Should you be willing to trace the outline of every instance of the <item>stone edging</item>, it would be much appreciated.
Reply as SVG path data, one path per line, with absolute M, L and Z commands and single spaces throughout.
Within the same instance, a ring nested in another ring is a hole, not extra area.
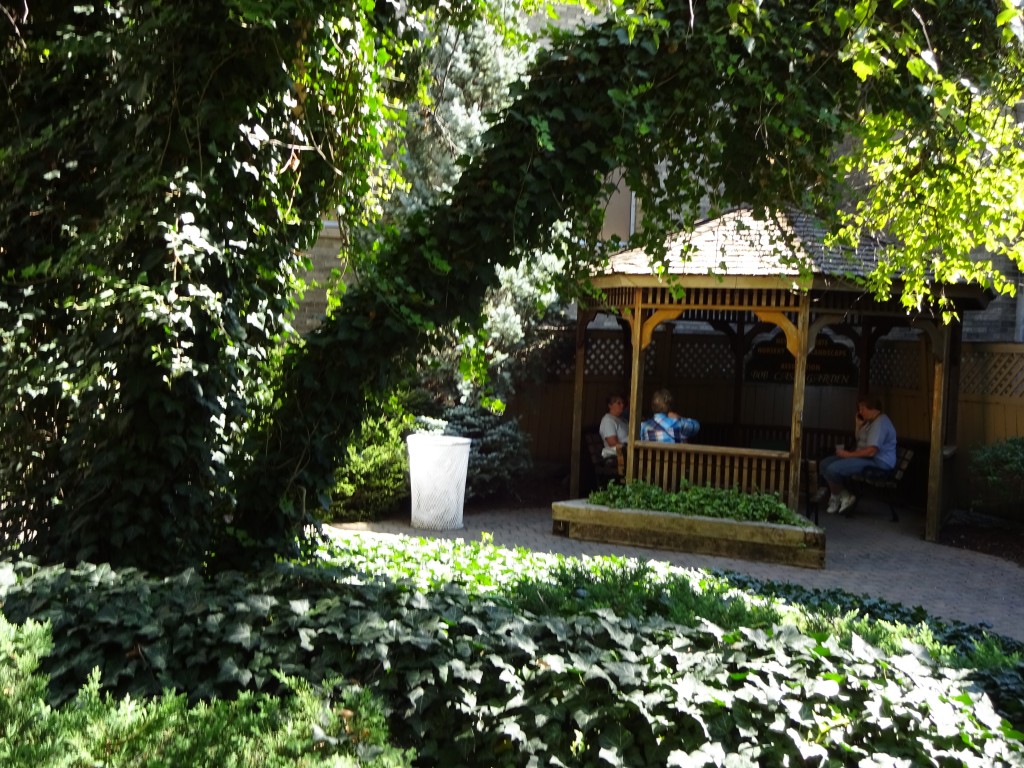
M 603 507 L 581 499 L 552 503 L 553 532 L 576 539 L 678 551 L 812 568 L 825 568 L 826 532 L 820 528 L 686 516 L 663 512 Z

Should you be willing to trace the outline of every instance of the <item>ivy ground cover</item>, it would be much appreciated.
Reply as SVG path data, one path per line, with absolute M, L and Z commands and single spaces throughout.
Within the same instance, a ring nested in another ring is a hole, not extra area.
M 319 682 L 342 679 L 373 691 L 383 704 L 396 745 L 413 748 L 421 765 L 629 765 L 730 766 L 781 765 L 1022 765 L 1019 645 L 976 628 L 938 623 L 919 611 L 834 593 L 817 593 L 650 562 L 602 558 L 575 560 L 472 543 L 367 538 L 325 548 L 318 562 L 282 565 L 259 576 L 231 574 L 205 578 L 191 572 L 157 580 L 142 573 L 83 566 L 73 570 L 4 565 L 3 614 L 16 623 L 32 617 L 50 622 L 55 646 L 41 666 L 50 681 L 49 702 L 64 708 L 96 667 L 102 687 L 118 696 L 149 697 L 175 690 L 192 700 L 231 700 L 255 693 L 282 695 L 282 675 Z

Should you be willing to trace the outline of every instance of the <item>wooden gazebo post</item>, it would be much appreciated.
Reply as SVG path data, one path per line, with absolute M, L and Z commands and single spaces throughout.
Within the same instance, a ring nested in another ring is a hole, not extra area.
M 810 294 L 809 290 L 801 291 L 797 327 L 797 349 L 795 357 L 792 411 L 791 417 L 790 472 L 788 506 L 794 510 L 798 509 L 802 458 L 803 418 L 805 402 L 806 378 L 807 364 L 810 346 L 809 342 Z
M 642 406 L 643 368 L 641 364 L 645 350 L 642 337 L 643 325 L 642 307 L 641 303 L 642 289 L 636 287 L 634 291 L 632 314 L 628 319 L 631 333 L 631 361 L 629 393 L 629 412 L 628 433 L 629 437 L 626 448 L 626 456 L 625 477 L 627 481 L 633 478 L 635 462 L 634 444 L 639 436 L 640 413 Z
M 794 371 L 790 434 L 791 434 L 787 505 L 794 510 L 798 509 L 800 484 L 803 428 L 802 424 L 805 399 L 807 360 L 809 352 L 810 304 L 810 293 L 807 289 L 800 291 L 796 327 L 784 313 L 776 310 L 754 310 L 756 316 L 763 321 L 775 324 L 782 330 L 786 338 L 786 346 L 794 360 Z
M 944 460 L 944 447 L 946 431 L 948 375 L 948 361 L 950 345 L 950 326 L 944 323 L 937 327 L 929 323 L 929 335 L 932 341 L 933 361 L 933 390 L 932 397 L 926 520 L 925 525 L 925 540 L 933 542 L 938 540 L 942 519 L 942 501 Z
M 577 313 L 577 326 L 575 340 L 575 349 L 574 392 L 572 430 L 573 441 L 570 456 L 570 494 L 572 498 L 578 498 L 580 494 L 580 477 L 581 471 L 580 438 L 582 434 L 583 402 L 583 392 L 586 362 L 586 331 L 590 321 L 595 314 L 592 310 L 584 309 L 580 307 Z

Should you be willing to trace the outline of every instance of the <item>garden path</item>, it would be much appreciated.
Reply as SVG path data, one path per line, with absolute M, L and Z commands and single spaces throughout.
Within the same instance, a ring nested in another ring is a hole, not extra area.
M 448 531 L 430 531 L 413 528 L 408 517 L 369 523 L 338 524 L 330 528 L 340 537 L 366 535 L 406 535 L 475 541 L 485 533 L 491 534 L 496 545 L 576 556 L 591 555 L 616 555 L 664 561 L 680 566 L 734 571 L 765 580 L 790 582 L 817 589 L 838 589 L 911 607 L 921 606 L 933 617 L 987 626 L 993 632 L 1024 642 L 1024 567 L 987 554 L 958 549 L 924 541 L 924 513 L 902 510 L 899 522 L 891 522 L 886 506 L 864 501 L 852 517 L 821 514 L 820 522 L 827 536 L 826 567 L 821 570 L 574 540 L 552 534 L 550 505 L 519 507 L 514 505 L 466 510 L 463 529 Z

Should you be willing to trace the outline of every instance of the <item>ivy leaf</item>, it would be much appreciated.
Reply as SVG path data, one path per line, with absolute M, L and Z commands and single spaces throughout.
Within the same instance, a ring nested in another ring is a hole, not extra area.
M 231 682 L 236 682 L 243 687 L 248 685 L 252 678 L 252 673 L 247 669 L 239 667 L 237 663 L 233 657 L 229 656 L 221 660 L 217 680 L 218 683 Z
M 808 696 L 819 696 L 828 699 L 839 695 L 840 691 L 839 683 L 833 679 L 811 679 L 804 685 Z
M 865 81 L 876 73 L 876 66 L 862 59 L 856 59 L 853 64 L 853 68 L 854 72 L 861 81 Z

